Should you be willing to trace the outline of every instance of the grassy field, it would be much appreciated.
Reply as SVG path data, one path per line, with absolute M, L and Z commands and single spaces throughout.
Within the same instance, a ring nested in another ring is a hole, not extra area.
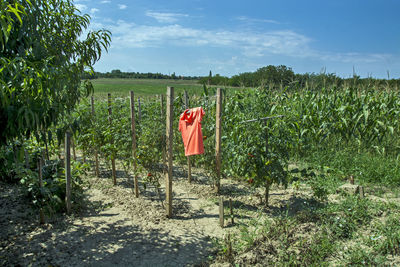
M 100 97 L 104 96 L 109 93 L 116 97 L 123 97 L 129 95 L 129 91 L 133 90 L 136 95 L 140 95 L 144 96 L 149 95 L 162 94 L 166 92 L 167 86 L 171 86 L 175 88 L 175 93 L 184 92 L 182 91 L 187 90 L 191 95 L 196 94 L 201 94 L 203 91 L 203 86 L 199 84 L 197 80 L 176 80 L 154 79 L 112 79 L 103 78 L 99 79 L 91 80 L 94 87 L 95 95 Z

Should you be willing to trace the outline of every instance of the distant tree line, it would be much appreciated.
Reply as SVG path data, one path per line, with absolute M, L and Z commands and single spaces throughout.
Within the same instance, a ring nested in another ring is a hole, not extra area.
M 84 77 L 86 79 L 108 78 L 121 78 L 142 79 L 177 79 L 192 80 L 196 80 L 200 79 L 200 77 L 194 76 L 188 76 L 176 75 L 174 71 L 171 75 L 169 75 L 158 73 L 153 73 L 147 72 L 149 73 L 129 72 L 122 72 L 121 70 L 117 69 L 110 72 L 103 73 L 99 72 L 95 72 Z
M 200 78 L 199 83 L 207 85 L 217 85 L 239 87 L 259 87 L 280 88 L 284 88 L 288 87 L 293 88 L 300 88 L 315 89 L 329 87 L 356 86 L 382 88 L 389 88 L 400 89 L 400 79 L 379 79 L 370 77 L 366 78 L 362 78 L 355 74 L 349 78 L 342 78 L 332 73 L 320 72 L 322 73 L 315 73 L 295 74 L 291 68 L 283 65 L 277 66 L 270 65 L 258 69 L 254 72 L 246 72 L 235 75 L 230 78 L 217 74 L 213 76 L 210 70 L 209 76 L 207 76 Z
M 85 76 L 86 79 L 107 78 L 124 78 L 147 79 L 171 79 L 198 80 L 200 84 L 209 85 L 240 87 L 257 87 L 280 88 L 299 88 L 316 89 L 328 87 L 358 86 L 380 88 L 389 88 L 400 89 L 400 79 L 379 79 L 370 77 L 366 78 L 362 78 L 354 73 L 352 77 L 346 78 L 340 77 L 333 73 L 326 73 L 325 71 L 318 73 L 314 73 L 296 74 L 291 68 L 284 65 L 275 66 L 270 65 L 258 69 L 254 72 L 246 72 L 235 75 L 231 77 L 222 76 L 219 74 L 213 75 L 210 71 L 208 76 L 186 76 L 176 75 L 175 72 L 170 75 L 155 73 L 123 72 L 117 69 L 107 73 L 95 72 Z

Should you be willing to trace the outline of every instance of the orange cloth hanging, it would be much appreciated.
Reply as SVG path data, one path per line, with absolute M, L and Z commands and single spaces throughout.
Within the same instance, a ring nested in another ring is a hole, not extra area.
M 185 156 L 203 154 L 204 152 L 203 138 L 201 128 L 201 120 L 205 113 L 201 106 L 193 109 L 188 109 L 180 115 L 179 127 L 179 131 L 181 131 L 185 150 Z

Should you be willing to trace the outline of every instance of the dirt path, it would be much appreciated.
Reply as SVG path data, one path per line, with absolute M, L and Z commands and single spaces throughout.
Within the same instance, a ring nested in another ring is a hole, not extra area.
M 209 189 L 208 185 L 191 185 L 178 176 L 174 182 L 174 218 L 166 219 L 163 206 L 154 190 L 147 188 L 139 199 L 134 198 L 126 178 L 118 178 L 118 186 L 112 186 L 110 179 L 102 178 L 91 178 L 86 192 L 88 204 L 78 217 L 59 218 L 49 224 L 38 226 L 33 218 L 37 217 L 20 197 L 16 186 L 3 185 L 0 201 L 1 209 L 1 226 L 8 225 L 0 230 L 1 235 L 0 252 L 0 266 L 16 265 L 89 266 L 196 266 L 205 264 L 209 255 L 213 254 L 213 237 L 223 237 L 225 231 L 218 226 L 218 206 L 209 200 L 199 197 L 195 192 L 204 187 Z

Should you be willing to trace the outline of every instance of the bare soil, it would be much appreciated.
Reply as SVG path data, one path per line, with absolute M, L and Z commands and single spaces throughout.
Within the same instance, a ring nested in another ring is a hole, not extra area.
M 214 261 L 217 257 L 215 241 L 225 239 L 227 235 L 236 235 L 239 226 L 257 218 L 274 217 L 284 214 L 294 215 L 304 210 L 312 201 L 310 191 L 303 187 L 297 190 L 278 187 L 271 188 L 269 208 L 265 208 L 261 201 L 262 191 L 251 191 L 248 185 L 230 180 L 222 180 L 222 195 L 226 205 L 231 197 L 235 216 L 235 225 L 231 224 L 230 216 L 226 216 L 224 229 L 219 226 L 219 216 L 218 197 L 214 192 L 200 169 L 193 169 L 193 182 L 188 184 L 185 168 L 175 166 L 173 176 L 173 218 L 165 217 L 164 198 L 164 180 L 160 179 L 161 186 L 159 190 L 151 186 L 144 187 L 140 184 L 140 198 L 135 198 L 133 192 L 131 178 L 122 172 L 118 172 L 117 185 L 113 185 L 108 172 L 104 171 L 102 177 L 98 178 L 91 174 L 84 178 L 86 184 L 84 205 L 70 216 L 64 214 L 46 218 L 46 224 L 40 226 L 38 212 L 32 209 L 20 192 L 19 186 L 0 183 L 0 266 L 163 266 L 226 266 L 230 263 Z M 260 250 L 249 251 L 239 256 L 238 262 L 245 265 L 256 263 L 258 257 L 272 257 L 273 242 L 264 242 Z M 310 222 L 295 227 L 296 239 L 301 239 L 302 235 L 312 235 L 317 227 Z M 225 214 L 229 213 L 229 209 L 225 208 Z
M 0 184 L 0 265 L 5 266 L 31 265 L 36 266 L 85 266 L 89 265 L 108 266 L 207 266 L 216 255 L 214 240 L 223 238 L 225 233 L 233 229 L 226 218 L 226 228 L 219 227 L 219 216 L 218 197 L 213 191 L 206 177 L 202 175 L 201 170 L 192 169 L 194 182 L 188 184 L 185 169 L 175 166 L 173 188 L 173 218 L 166 218 L 164 206 L 164 180 L 160 179 L 161 186 L 159 191 L 154 187 L 140 187 L 141 194 L 139 198 L 135 198 L 131 184 L 131 178 L 122 172 L 118 172 L 117 185 L 113 186 L 108 173 L 104 172 L 102 177 L 96 178 L 91 174 L 83 179 L 88 183 L 85 189 L 86 203 L 69 217 L 65 214 L 46 218 L 46 224 L 38 225 L 38 212 L 31 207 L 20 191 L 18 185 Z M 234 208 L 247 208 L 256 212 L 260 205 L 259 200 L 250 193 L 246 185 L 229 181 L 222 181 L 222 195 L 226 200 L 228 195 L 233 199 Z M 275 190 L 271 195 L 272 211 L 277 211 L 284 207 L 282 194 L 283 190 Z M 242 216 L 235 221 L 251 219 L 247 216 Z M 279 197 L 279 203 L 275 201 L 275 197 Z
M 173 184 L 174 202 L 173 207 L 174 217 L 169 219 L 165 216 L 163 188 L 159 197 L 155 188 L 141 188 L 141 197 L 134 198 L 128 177 L 119 177 L 117 186 L 113 186 L 110 178 L 86 177 L 88 185 L 85 191 L 86 199 L 84 208 L 72 216 L 62 216 L 47 218 L 46 225 L 39 225 L 37 211 L 33 210 L 23 197 L 17 185 L 1 184 L 0 195 L 0 266 L 26 265 L 77 266 L 87 265 L 110 266 L 185 266 L 206 265 L 209 257 L 215 252 L 212 239 L 222 237 L 224 231 L 218 224 L 218 207 L 208 200 L 200 198 L 189 190 L 193 187 L 178 176 Z

